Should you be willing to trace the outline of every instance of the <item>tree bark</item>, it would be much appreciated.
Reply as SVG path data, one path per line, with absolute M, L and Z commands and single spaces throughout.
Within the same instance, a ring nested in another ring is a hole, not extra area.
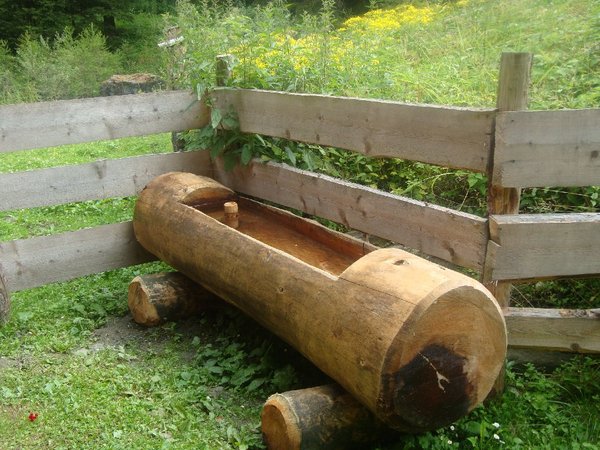
M 220 223 L 218 214 L 209 215 L 211 207 L 233 200 L 234 193 L 213 180 L 189 174 L 171 173 L 155 178 L 142 192 L 136 205 L 133 222 L 136 237 L 146 249 L 243 311 L 297 349 L 388 425 L 402 431 L 416 432 L 434 429 L 448 424 L 467 414 L 486 397 L 503 363 L 506 353 L 506 326 L 500 309 L 490 293 L 477 281 L 399 249 L 380 249 L 355 258 L 339 270 L 325 271 L 329 259 L 343 259 L 338 250 L 350 246 L 334 233 L 329 232 L 330 238 L 290 245 L 305 221 L 300 218 L 280 222 L 272 208 L 263 207 L 264 221 L 240 201 L 238 230 Z M 252 236 L 244 233 L 267 230 L 273 231 Z M 304 226 L 311 234 L 317 225 Z M 306 257 L 313 249 L 317 258 Z M 277 245 L 286 243 L 285 252 Z
M 341 450 L 360 449 L 378 442 L 389 441 L 399 434 L 387 427 L 366 408 L 338 385 L 334 384 L 274 394 L 268 398 L 263 408 L 261 416 L 263 439 L 269 450 Z
M 128 295 L 128 305 L 135 322 L 141 325 L 149 327 L 156 326 L 166 322 L 190 317 L 204 311 L 218 307 L 221 302 L 219 298 L 182 274 L 174 272 L 167 272 L 154 274 L 138 276 L 133 279 L 129 286 Z
M 105 15 L 103 17 L 103 31 L 104 35 L 110 38 L 115 36 L 117 31 L 115 16 Z

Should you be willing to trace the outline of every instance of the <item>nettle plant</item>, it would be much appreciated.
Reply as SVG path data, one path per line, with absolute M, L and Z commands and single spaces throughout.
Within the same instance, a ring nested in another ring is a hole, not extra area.
M 386 2 L 370 1 L 370 12 L 341 21 L 337 16 L 333 0 L 324 0 L 320 12 L 296 16 L 279 0 L 265 6 L 224 8 L 216 3 L 206 0 L 199 10 L 189 3 L 180 2 L 180 19 L 186 39 L 185 63 L 193 75 L 187 80 L 202 91 L 214 84 L 215 56 L 223 53 L 233 55 L 227 86 L 380 98 L 429 103 L 464 105 L 493 105 L 500 44 L 505 45 L 506 36 L 494 28 L 477 42 L 476 48 L 490 48 L 482 54 L 465 53 L 470 44 L 465 37 L 457 41 L 449 30 L 471 26 L 462 10 L 470 7 L 477 15 L 482 7 L 478 2 L 434 3 L 423 5 L 399 4 L 390 7 Z M 210 149 L 212 158 L 223 157 L 225 168 L 230 170 L 237 164 L 247 165 L 252 159 L 279 161 L 299 168 L 320 172 L 397 194 L 484 216 L 487 210 L 486 200 L 488 179 L 482 174 L 453 170 L 410 161 L 373 159 L 343 150 L 241 133 L 237 119 L 232 111 L 220 111 L 213 108 L 210 125 L 185 137 L 189 147 Z M 523 190 L 521 205 L 524 212 L 598 211 L 600 187 L 578 187 L 574 188 L 536 188 Z M 540 90 L 558 69 L 548 61 L 543 50 L 534 67 L 534 99 L 541 99 L 544 107 L 570 106 L 550 104 Z M 519 47 L 535 49 L 536 42 L 520 42 Z M 425 41 L 433 33 L 438 38 Z M 535 77 L 542 68 L 545 73 Z

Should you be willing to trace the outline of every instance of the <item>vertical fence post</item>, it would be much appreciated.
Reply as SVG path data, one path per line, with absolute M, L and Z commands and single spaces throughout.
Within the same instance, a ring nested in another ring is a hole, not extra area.
M 523 110 L 527 109 L 530 77 L 533 54 L 529 53 L 503 53 L 501 58 L 497 99 L 497 108 L 499 112 Z M 495 144 L 491 150 L 488 172 L 489 183 L 488 188 L 488 215 L 509 214 L 518 214 L 520 198 L 520 188 L 506 188 L 496 182 L 493 177 Z M 493 262 L 486 257 L 482 281 L 495 297 L 502 308 L 510 307 L 511 282 L 493 281 L 491 278 Z M 502 392 L 504 388 L 505 373 L 504 368 L 495 383 L 492 395 Z
M 532 53 L 503 53 L 501 59 L 497 100 L 497 108 L 499 112 L 523 110 L 527 109 L 530 75 L 532 60 Z M 517 214 L 519 210 L 520 188 L 506 188 L 496 183 L 493 177 L 494 170 L 494 156 L 495 146 L 493 146 L 488 171 L 489 182 L 488 197 L 488 215 L 497 214 Z M 485 275 L 483 281 L 496 298 L 502 308 L 508 307 L 510 303 L 511 284 L 507 282 L 494 282 Z M 484 274 L 492 274 L 487 260 L 484 269 Z

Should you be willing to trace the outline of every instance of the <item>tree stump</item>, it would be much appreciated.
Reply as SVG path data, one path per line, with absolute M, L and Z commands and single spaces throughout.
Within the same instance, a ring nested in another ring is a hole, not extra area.
M 265 206 L 259 208 L 239 197 L 239 227 L 235 229 L 223 224 L 223 204 L 237 198 L 233 192 L 211 179 L 184 173 L 169 173 L 156 178 L 143 190 L 136 204 L 133 223 L 136 236 L 143 247 L 244 312 L 298 350 L 389 426 L 401 431 L 420 432 L 444 426 L 465 415 L 486 398 L 505 359 L 507 343 L 505 322 L 500 309 L 490 293 L 477 281 L 399 249 L 381 249 L 366 253 L 364 245 L 301 219 Z
M 100 96 L 108 96 L 134 94 L 145 92 L 151 92 L 160 89 L 164 85 L 164 81 L 156 75 L 143 73 L 135 73 L 137 74 L 118 75 L 114 75 L 102 83 L 100 89 Z
M 175 272 L 164 272 L 155 274 L 138 276 L 133 279 L 129 286 L 128 295 L 128 304 L 134 320 L 138 324 L 149 327 L 156 326 L 166 322 L 190 317 L 210 309 L 218 308 L 222 301 L 216 296 L 182 274 Z

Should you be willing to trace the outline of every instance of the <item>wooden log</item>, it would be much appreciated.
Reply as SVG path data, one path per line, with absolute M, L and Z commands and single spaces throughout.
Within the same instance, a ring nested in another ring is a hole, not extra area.
M 133 279 L 129 286 L 128 293 L 128 304 L 134 320 L 138 324 L 149 327 L 156 326 L 166 322 L 189 317 L 198 314 L 203 311 L 217 307 L 221 301 L 212 293 L 182 274 L 175 272 L 164 272 L 154 274 L 138 276 Z
M 261 415 L 261 424 L 263 439 L 269 450 L 345 450 L 364 447 L 378 442 L 387 441 L 398 435 L 376 418 L 372 413 L 338 385 L 327 385 L 279 393 L 270 396 L 263 407 Z
M 234 199 L 234 193 L 213 180 L 189 174 L 171 173 L 157 177 L 141 192 L 134 214 L 134 229 L 138 240 L 146 249 L 243 311 L 297 349 L 388 425 L 399 430 L 414 432 L 433 429 L 453 422 L 482 402 L 490 390 L 506 356 L 506 329 L 501 311 L 490 293 L 477 281 L 396 248 L 371 251 L 362 244 L 324 229 L 265 206 L 259 207 L 239 197 L 239 226 L 237 230 L 223 224 L 222 204 Z

